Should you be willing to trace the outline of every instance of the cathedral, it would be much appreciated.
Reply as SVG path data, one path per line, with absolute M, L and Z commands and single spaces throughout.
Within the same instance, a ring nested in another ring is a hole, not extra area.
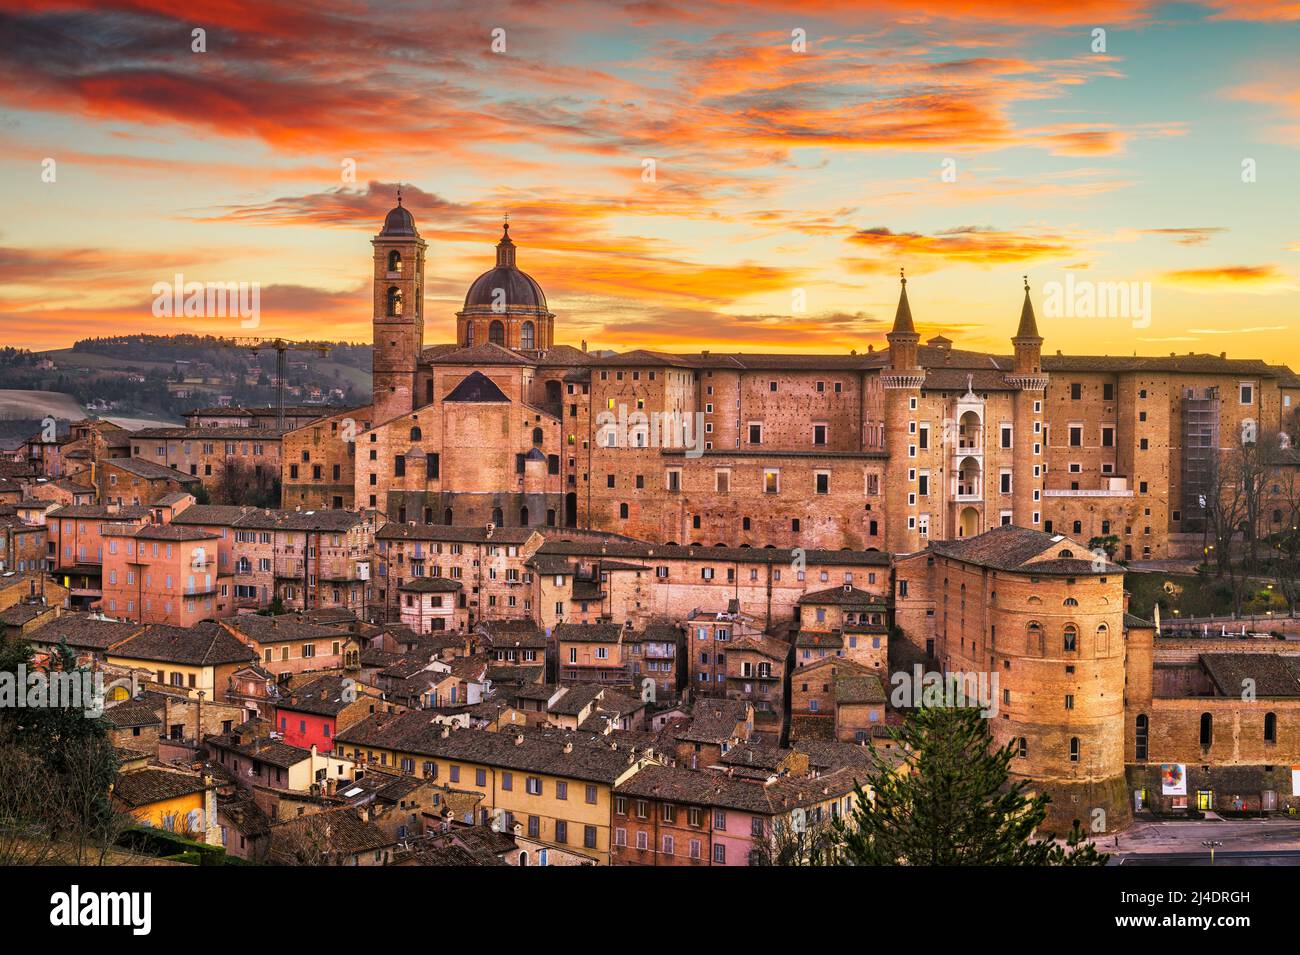
M 932 541 L 968 538 L 1007 524 L 1089 540 L 1114 536 L 1123 559 L 1151 559 L 1199 553 L 1204 532 L 1205 448 L 1211 440 L 1228 447 L 1239 432 L 1282 431 L 1300 394 L 1300 380 L 1285 366 L 1204 354 L 1141 357 L 1045 355 L 1027 279 L 1016 294 L 1020 312 L 1008 354 L 966 351 L 942 335 L 921 340 L 903 276 L 888 346 L 833 354 L 598 352 L 555 342 L 555 321 L 540 283 L 523 269 L 507 222 L 496 245 L 494 264 L 469 284 L 452 343 L 425 344 L 423 295 L 426 243 L 400 197 L 373 240 L 373 404 L 306 424 L 284 435 L 285 506 L 374 509 L 399 523 L 591 528 L 660 543 L 916 552 Z M 681 422 L 687 440 L 664 440 L 659 421 Z

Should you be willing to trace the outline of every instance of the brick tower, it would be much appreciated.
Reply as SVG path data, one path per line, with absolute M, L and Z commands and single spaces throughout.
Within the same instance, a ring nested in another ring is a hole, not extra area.
M 1017 332 L 1013 338 L 1014 360 L 1013 372 L 1005 377 L 1007 383 L 1018 390 L 1014 400 L 1013 465 L 1012 521 L 1015 525 L 1042 530 L 1042 521 L 1045 453 L 1042 429 L 1045 392 L 1049 379 L 1041 370 L 1041 346 L 1043 340 L 1038 331 L 1026 275 L 1024 288 L 1025 294 Z
M 374 248 L 373 355 L 373 394 L 375 423 L 380 423 L 413 411 L 416 371 L 423 345 L 423 278 L 426 243 L 420 238 L 412 214 L 403 207 L 399 188 L 396 206 L 387 213 L 382 230 L 371 242 Z
M 884 483 L 887 549 L 894 553 L 915 551 L 921 547 L 915 508 L 908 505 L 908 495 L 915 490 L 914 482 L 905 479 L 912 455 L 908 450 L 918 440 L 910 424 L 919 418 L 920 391 L 925 379 L 925 373 L 918 363 L 919 334 L 915 330 L 906 291 L 906 279 L 900 270 L 900 295 L 893 327 L 886 337 L 889 344 L 889 365 L 881 376 L 884 398 L 885 447 L 890 457 L 890 479 Z

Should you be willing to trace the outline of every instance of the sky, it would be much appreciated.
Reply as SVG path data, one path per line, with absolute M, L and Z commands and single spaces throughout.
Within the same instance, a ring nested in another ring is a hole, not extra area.
M 1126 354 L 1210 353 L 1300 363 L 1300 2 L 1218 0 L 1168 5 L 1137 0 L 946 0 L 928 5 L 829 1 L 806 5 L 759 0 L 413 3 L 312 2 L 0 0 L 0 344 L 56 349 L 95 335 L 186 332 L 370 341 L 371 244 L 399 184 L 428 246 L 425 343 L 451 340 L 465 289 L 492 261 L 505 213 L 521 266 L 546 290 L 559 342 L 614 349 L 846 352 L 884 344 L 905 268 L 912 314 L 923 337 L 945 334 L 960 347 L 1008 353 L 1028 276 L 1047 353 Z M 258 283 L 261 309 L 256 329 L 228 316 L 155 317 L 153 285 L 183 280 Z

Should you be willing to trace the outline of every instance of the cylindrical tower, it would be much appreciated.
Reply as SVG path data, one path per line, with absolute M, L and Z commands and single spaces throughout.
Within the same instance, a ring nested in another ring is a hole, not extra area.
M 916 509 L 908 503 L 910 493 L 915 491 L 914 483 L 906 479 L 915 453 L 913 449 L 917 440 L 914 424 L 918 419 L 920 392 L 926 374 L 918 365 L 919 334 L 915 330 L 906 291 L 906 279 L 900 270 L 900 295 L 893 327 L 886 337 L 889 343 L 889 364 L 881 376 L 884 411 L 885 448 L 889 456 L 888 476 L 883 489 L 885 501 L 885 532 L 888 551 L 905 554 L 921 548 Z

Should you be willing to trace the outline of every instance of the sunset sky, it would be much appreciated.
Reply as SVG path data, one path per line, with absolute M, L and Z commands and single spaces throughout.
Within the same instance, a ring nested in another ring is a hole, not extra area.
M 490 265 L 505 211 L 520 263 L 546 290 L 560 341 L 594 347 L 841 352 L 883 342 L 905 266 L 913 314 L 923 335 L 946 333 L 962 347 L 1008 351 L 1028 274 L 1048 352 L 1105 354 L 1209 352 L 1300 364 L 1300 3 L 959 0 L 919 4 L 728 2 L 464 3 L 100 2 L 0 2 L 0 343 L 52 349 L 95 334 L 181 331 L 370 341 L 370 245 L 399 183 L 428 245 L 426 343 L 449 340 L 466 287 Z M 238 319 L 155 319 L 150 287 L 181 272 L 186 280 L 260 282 L 261 328 L 240 329 Z M 1045 313 L 1044 289 L 1071 281 L 1151 283 L 1151 321 Z M 194 28 L 206 30 L 206 52 L 192 52 Z M 43 160 L 54 159 L 55 182 L 42 181 Z M 493 52 L 493 30 L 504 30 L 505 52 Z M 1105 52 L 1094 52 L 1094 29 L 1105 30 Z

